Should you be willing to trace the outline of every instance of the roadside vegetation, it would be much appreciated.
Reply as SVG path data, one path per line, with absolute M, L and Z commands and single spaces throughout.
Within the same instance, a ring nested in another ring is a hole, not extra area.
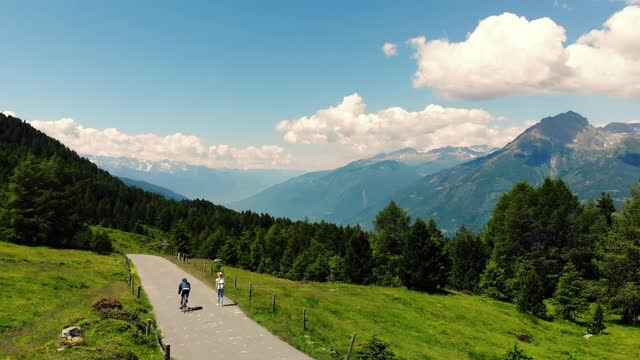
M 154 319 L 152 309 L 145 295 L 139 301 L 127 285 L 128 276 L 126 262 L 120 254 L 100 255 L 89 251 L 52 249 L 45 247 L 29 247 L 0 241 L 0 288 L 4 289 L 0 302 L 0 359 L 163 359 L 154 334 L 145 338 L 143 325 L 147 319 Z M 102 313 L 91 305 L 101 298 L 112 298 L 121 303 L 123 309 L 109 314 Z M 83 329 L 82 341 L 74 345 L 59 338 L 62 329 L 76 325 Z
M 390 345 L 389 349 L 402 359 L 503 359 L 506 353 L 517 343 L 520 350 L 535 359 L 623 359 L 640 358 L 640 328 L 623 325 L 619 316 L 610 315 L 605 318 L 606 328 L 603 335 L 584 338 L 587 332 L 584 326 L 589 319 L 586 315 L 574 321 L 559 319 L 549 321 L 519 312 L 516 305 L 481 296 L 466 295 L 461 292 L 430 294 L 399 288 L 354 285 L 341 283 L 323 283 L 288 280 L 231 267 L 224 267 L 226 286 L 225 294 L 253 319 L 290 344 L 318 359 L 344 359 L 353 332 L 357 332 L 354 353 L 362 348 L 374 335 Z M 171 257 L 179 266 L 213 287 L 215 279 L 210 270 L 211 261 L 192 259 L 186 264 Z M 303 330 L 303 307 L 307 312 L 307 331 Z M 272 294 L 276 294 L 276 312 L 271 311 Z M 252 300 L 249 302 L 249 283 L 252 283 Z M 234 277 L 238 278 L 238 291 L 234 290 Z M 553 305 L 549 303 L 548 314 L 554 314 Z M 221 311 L 232 311 L 233 307 L 226 307 Z M 203 263 L 207 263 L 206 270 L 202 270 Z

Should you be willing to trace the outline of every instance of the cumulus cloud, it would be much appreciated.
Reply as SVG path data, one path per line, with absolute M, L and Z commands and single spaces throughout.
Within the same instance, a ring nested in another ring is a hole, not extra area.
M 640 0 L 625 0 L 626 4 L 631 5 L 640 5 Z
M 386 43 L 382 46 L 382 50 L 387 57 L 397 55 L 397 45 L 392 43 Z
M 416 37 L 407 42 L 417 50 L 414 54 L 418 67 L 413 79 L 414 87 L 433 87 L 446 97 L 474 99 L 485 99 L 516 94 L 563 93 L 606 94 L 631 98 L 640 98 L 640 32 L 637 27 L 640 22 L 640 6 L 628 6 L 610 17 L 599 30 L 594 30 L 580 37 L 575 43 L 565 47 L 566 30 L 549 18 L 532 20 L 509 13 L 483 19 L 465 41 L 456 43 L 437 39 L 428 41 L 425 37 Z
M 1 113 L 5 115 L 6 116 L 17 117 L 16 113 L 12 111 L 6 110 L 1 112 L 0 113 Z
M 360 154 L 367 154 L 407 147 L 425 150 L 447 146 L 489 145 L 498 147 L 506 144 L 525 129 L 525 125 L 511 126 L 497 126 L 498 121 L 503 125 L 507 119 L 495 117 L 483 109 L 469 109 L 447 108 L 437 105 L 428 105 L 424 110 L 412 112 L 399 107 L 394 107 L 367 114 L 365 104 L 361 96 L 356 93 L 345 97 L 339 105 L 317 111 L 314 115 L 301 117 L 295 120 L 284 120 L 277 124 L 276 129 L 284 134 L 284 140 L 293 144 L 318 144 L 335 143 L 343 145 Z
M 219 145 L 205 146 L 198 137 L 179 133 L 163 136 L 152 134 L 127 134 L 115 128 L 103 129 L 86 128 L 70 118 L 64 118 L 56 121 L 43 121 L 35 120 L 29 122 L 32 126 L 57 139 L 78 153 L 104 156 L 129 157 L 153 161 L 168 160 L 212 167 L 257 168 L 274 168 L 283 167 L 293 162 L 293 156 L 280 147 L 272 145 L 252 146 L 241 148 L 225 145 Z

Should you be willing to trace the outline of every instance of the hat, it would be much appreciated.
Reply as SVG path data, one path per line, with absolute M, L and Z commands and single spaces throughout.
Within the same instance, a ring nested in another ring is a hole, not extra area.
M 218 272 L 218 276 L 222 276 L 224 274 L 222 272 Z

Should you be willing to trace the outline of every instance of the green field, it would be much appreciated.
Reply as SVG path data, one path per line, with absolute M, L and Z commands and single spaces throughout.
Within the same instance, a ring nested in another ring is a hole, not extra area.
M 640 359 L 640 329 L 617 324 L 615 318 L 608 319 L 606 334 L 585 338 L 585 328 L 574 323 L 562 320 L 545 321 L 518 313 L 514 305 L 493 300 L 485 297 L 453 294 L 430 295 L 404 289 L 329 283 L 300 283 L 228 267 L 225 271 L 227 282 L 225 295 L 234 300 L 249 316 L 292 345 L 318 359 L 344 358 L 352 333 L 357 332 L 356 346 L 361 345 L 374 334 L 390 343 L 394 352 L 403 359 L 500 359 L 515 343 L 536 359 Z M 202 261 L 191 260 L 191 264 L 178 265 L 211 284 L 214 279 L 209 270 L 202 272 Z M 534 336 L 530 343 L 517 341 L 513 333 L 525 333 Z M 307 309 L 307 331 L 303 331 L 302 315 L 303 308 Z M 276 313 L 271 312 L 272 294 L 276 294 Z M 249 303 L 248 290 L 250 281 L 253 285 L 253 300 Z M 234 292 L 233 281 L 235 275 L 238 280 L 238 290 Z
M 128 276 L 126 262 L 120 254 L 98 255 L 87 251 L 50 249 L 45 247 L 27 247 L 0 241 L 0 287 L 4 290 L 0 300 L 0 359 L 50 359 L 70 358 L 77 359 L 130 359 L 132 353 L 141 359 L 163 359 L 154 334 L 146 339 L 139 330 L 140 322 L 136 323 L 113 319 L 102 319 L 90 305 L 100 297 L 114 297 L 120 300 L 126 308 L 138 314 L 143 322 L 154 316 L 145 295 L 139 300 L 129 291 L 127 280 Z M 82 344 L 57 351 L 62 347 L 57 338 L 64 327 L 78 325 L 85 330 Z
M 151 237 L 123 231 L 115 229 L 98 226 L 92 226 L 92 231 L 103 231 L 107 233 L 112 242 L 114 249 L 119 252 L 131 254 L 132 253 L 157 254 L 162 252 L 162 243 L 161 238 L 166 238 L 162 232 L 156 229 L 147 226 L 148 231 L 153 234 L 153 238 Z

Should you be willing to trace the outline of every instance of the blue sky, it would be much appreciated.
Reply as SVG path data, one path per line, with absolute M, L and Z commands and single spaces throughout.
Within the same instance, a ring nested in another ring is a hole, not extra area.
M 411 112 L 422 111 L 429 103 L 456 109 L 481 109 L 495 117 L 506 117 L 508 121 L 491 121 L 490 127 L 525 126 L 525 122 L 575 109 L 595 123 L 640 120 L 640 102 L 633 89 L 631 95 L 605 91 L 572 91 L 569 85 L 548 93 L 532 91 L 505 93 L 479 99 L 459 92 L 449 96 L 429 80 L 417 88 L 411 78 L 421 68 L 412 56 L 418 51 L 406 41 L 422 35 L 429 41 L 440 38 L 452 43 L 464 42 L 482 19 L 509 12 L 530 20 L 547 17 L 566 30 L 566 47 L 591 30 L 601 29 L 606 20 L 627 6 L 624 1 L 515 1 L 364 1 L 150 1 L 146 2 L 28 1 L 0 1 L 0 43 L 3 49 L 0 61 L 0 110 L 12 111 L 25 120 L 51 121 L 73 117 L 73 126 L 102 130 L 116 127 L 121 135 L 154 134 L 160 139 L 176 133 L 193 135 L 176 148 L 193 153 L 189 141 L 198 141 L 206 148 L 214 146 L 220 162 L 211 162 L 211 166 L 325 168 L 403 144 L 425 149 L 445 143 L 432 141 L 435 135 L 406 141 L 395 140 L 363 148 L 363 138 L 326 135 L 308 129 L 293 129 L 295 120 L 341 103 L 344 97 L 357 93 L 369 113 L 397 106 Z M 274 128 L 281 120 L 290 120 L 295 142 L 282 137 L 287 131 Z M 398 45 L 397 56 L 385 56 L 380 48 L 386 42 Z M 262 163 L 254 157 L 268 161 L 277 147 L 282 162 Z M 175 160 L 188 160 L 190 155 L 174 156 L 169 150 L 165 155 Z M 232 150 L 219 150 L 222 143 Z M 142 150 L 134 155 L 151 153 Z M 90 152 L 91 147 L 77 150 Z

